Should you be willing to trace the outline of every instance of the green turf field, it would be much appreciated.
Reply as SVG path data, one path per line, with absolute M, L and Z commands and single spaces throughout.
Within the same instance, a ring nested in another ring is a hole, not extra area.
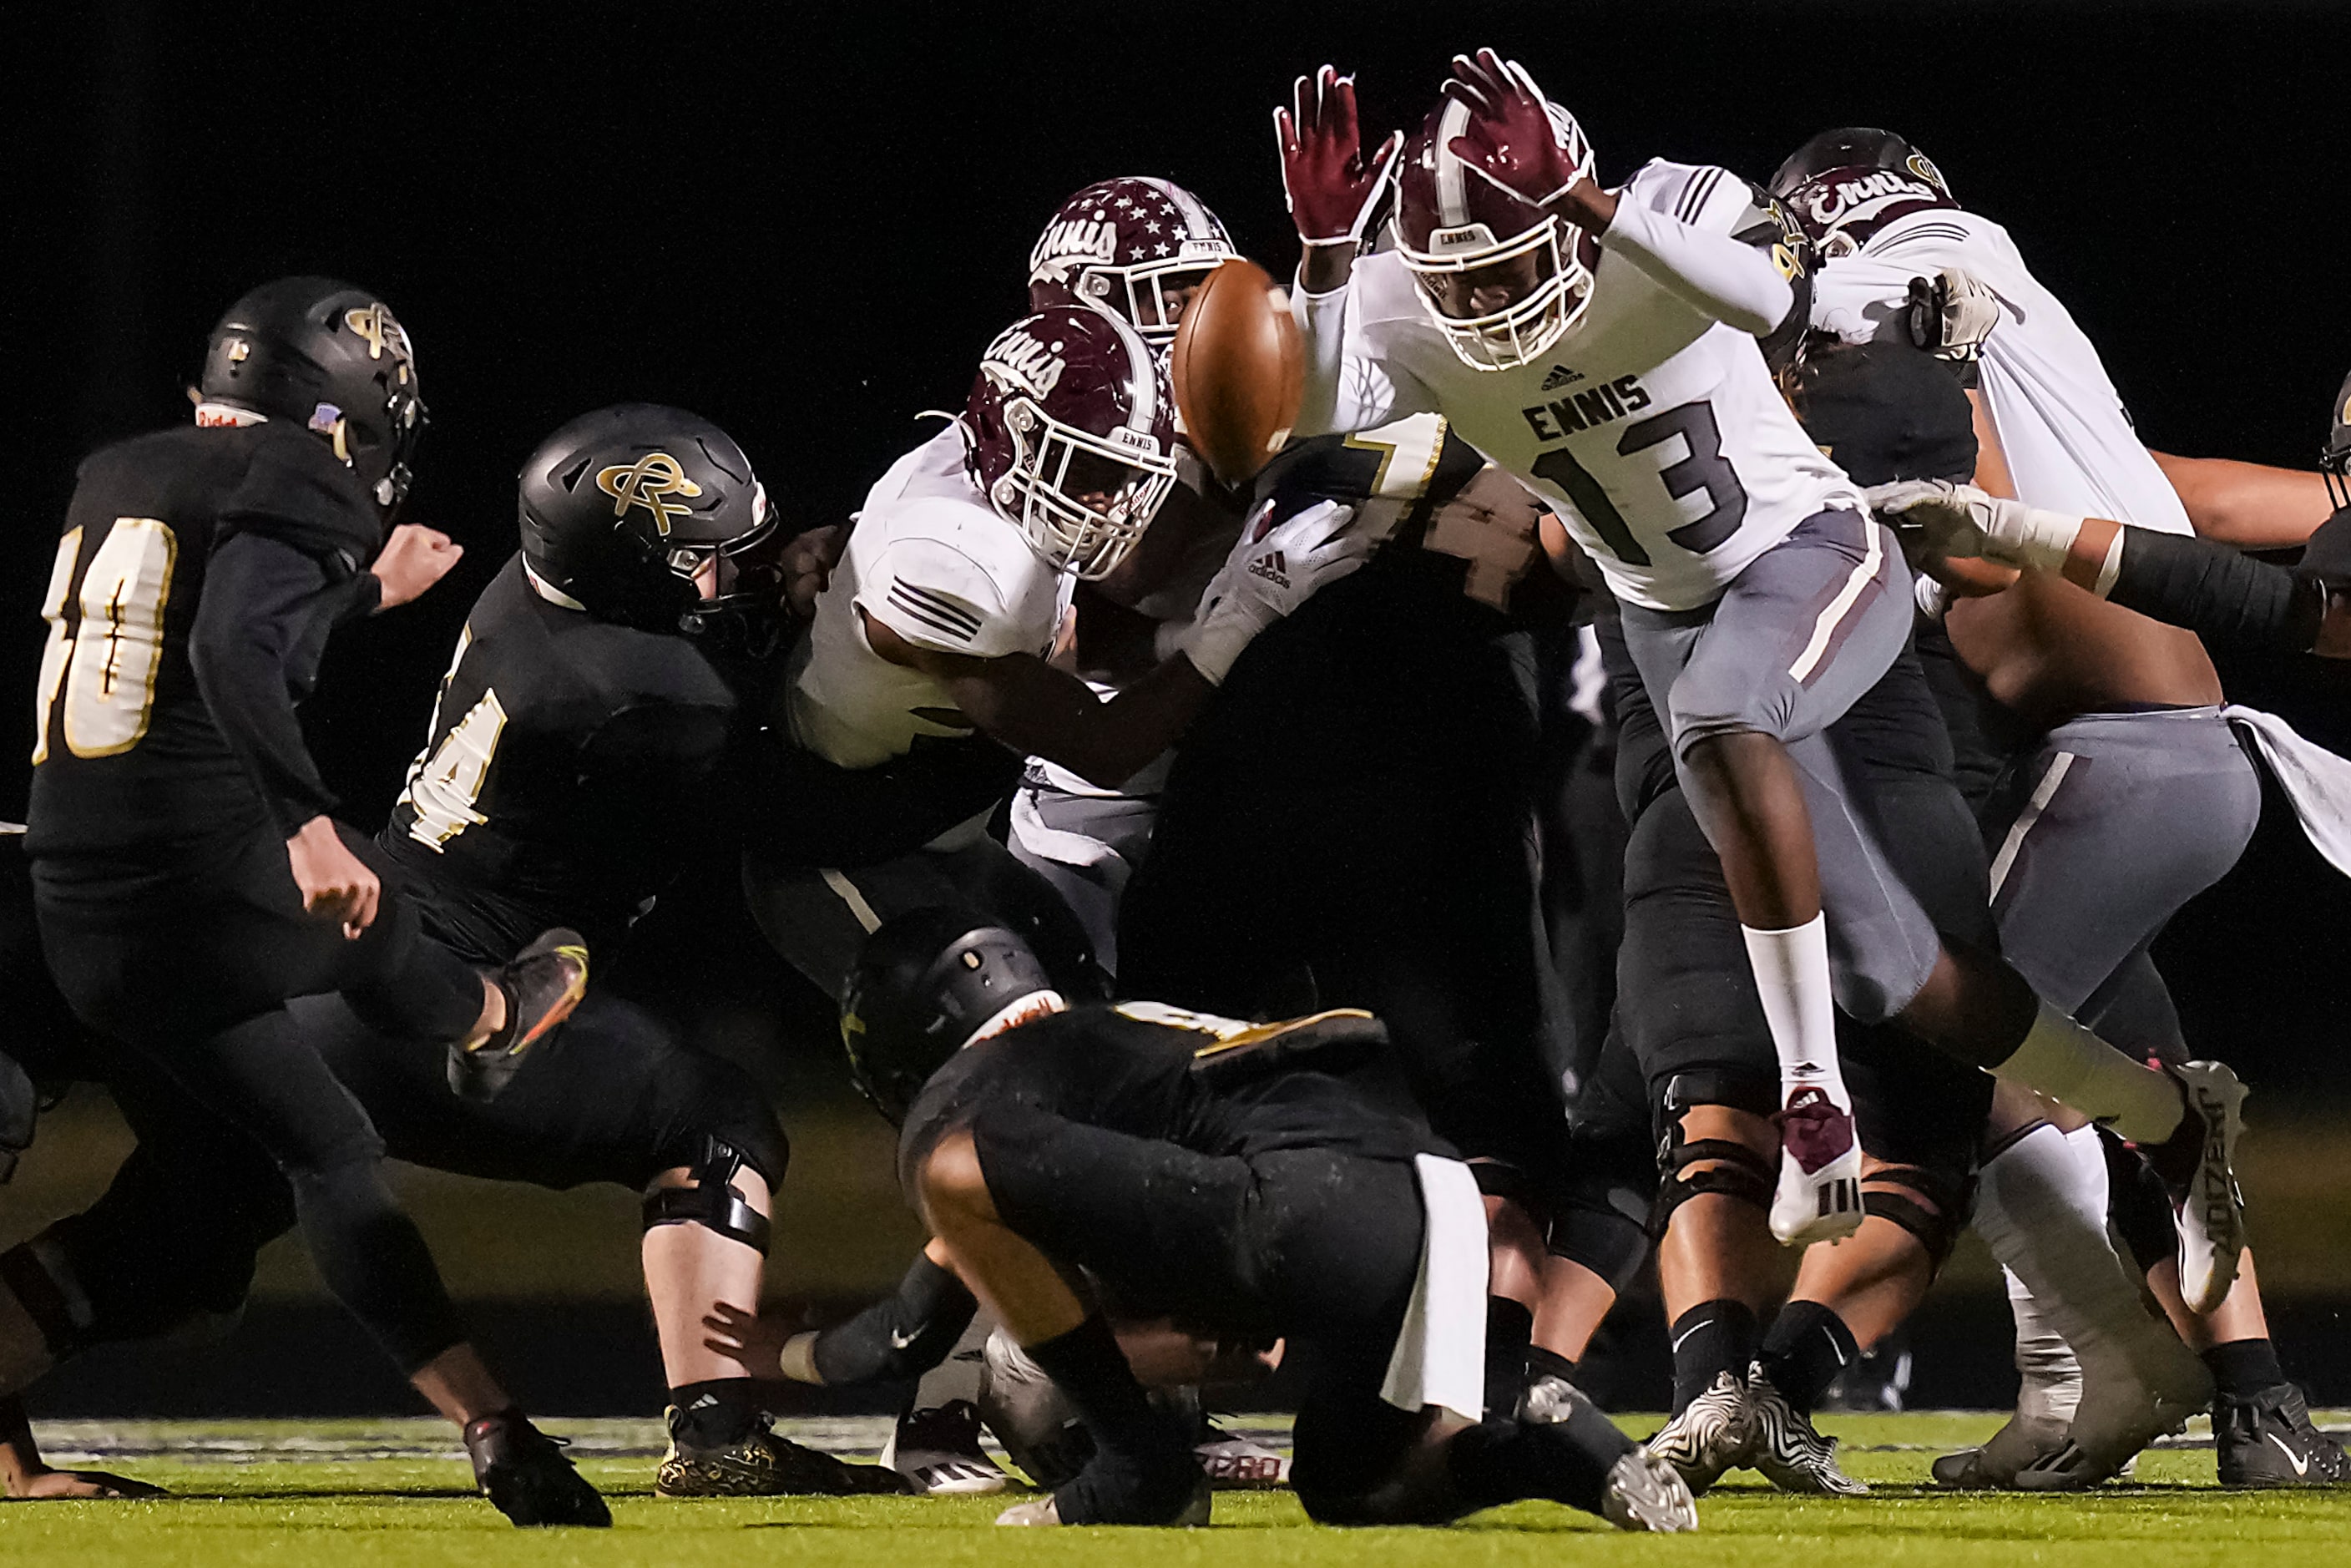
M 2351 1490 L 2289 1495 L 2214 1490 L 2210 1447 L 2168 1448 L 2142 1457 L 2136 1481 L 2085 1498 L 1963 1498 L 1924 1490 L 1930 1458 L 1988 1434 L 1994 1419 L 1976 1415 L 1823 1417 L 1844 1443 L 1848 1468 L 1878 1489 L 1871 1500 L 1783 1499 L 1757 1485 L 1727 1484 L 1701 1501 L 1702 1532 L 1687 1538 L 1634 1539 L 1555 1506 L 1520 1504 L 1443 1531 L 1341 1531 L 1311 1528 L 1287 1493 L 1220 1494 L 1210 1531 L 992 1531 L 1003 1499 L 671 1501 L 650 1495 L 658 1429 L 639 1421 L 547 1422 L 575 1439 L 583 1468 L 615 1502 L 612 1531 L 517 1532 L 472 1493 L 446 1430 L 428 1422 L 62 1424 L 41 1431 L 56 1463 L 97 1461 L 172 1489 L 168 1501 L 0 1504 L 0 1563 L 79 1568 L 325 1564 L 337 1568 L 497 1563 L 727 1568 L 767 1562 L 923 1568 L 991 1563 L 1255 1563 L 1337 1568 L 1408 1561 L 1494 1568 L 1604 1562 L 1802 1565 L 2095 1563 L 2342 1563 L 2351 1560 Z M 790 1427 L 802 1440 L 870 1458 L 878 1422 L 807 1423 Z

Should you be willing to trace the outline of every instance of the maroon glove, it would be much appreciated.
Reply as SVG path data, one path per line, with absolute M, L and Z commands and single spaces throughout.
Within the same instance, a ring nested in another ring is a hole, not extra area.
M 1325 64 L 1311 78 L 1301 76 L 1294 85 L 1295 109 L 1276 108 L 1274 118 L 1288 207 L 1302 240 L 1310 246 L 1358 242 L 1379 204 L 1380 192 L 1394 172 L 1403 133 L 1394 132 L 1368 162 L 1363 155 L 1353 78 L 1339 78 L 1333 67 Z
M 1442 92 L 1469 108 L 1473 116 L 1466 132 L 1453 141 L 1449 148 L 1471 170 L 1507 193 L 1534 207 L 1544 207 L 1586 174 L 1582 149 L 1570 146 L 1550 112 L 1543 94 L 1519 63 L 1501 59 L 1491 48 L 1482 48 L 1474 59 L 1458 55 Z

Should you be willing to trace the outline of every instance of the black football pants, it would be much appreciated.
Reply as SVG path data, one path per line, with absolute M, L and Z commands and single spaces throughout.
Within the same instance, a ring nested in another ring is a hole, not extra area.
M 35 862 L 35 890 L 43 950 L 61 991 L 83 1023 L 152 1067 L 259 1145 L 290 1186 L 297 1221 L 324 1282 L 406 1375 L 462 1340 L 464 1333 L 421 1234 L 398 1206 L 382 1177 L 383 1144 L 374 1126 L 284 1004 L 293 997 L 341 990 L 358 1011 L 391 1032 L 443 1042 L 464 1036 L 481 1011 L 481 980 L 463 960 L 421 937 L 413 909 L 387 888 L 375 923 L 356 941 L 303 911 L 280 839 L 267 829 L 174 848 L 169 859 L 54 858 Z M 345 842 L 374 864 L 373 845 L 346 829 Z

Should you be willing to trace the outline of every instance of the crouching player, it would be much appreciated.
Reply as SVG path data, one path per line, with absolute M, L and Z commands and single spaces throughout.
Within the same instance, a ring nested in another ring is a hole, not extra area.
M 902 1118 L 900 1176 L 954 1270 L 1076 1408 L 1094 1446 L 1085 1468 L 1047 1499 L 1014 1507 L 999 1523 L 1205 1523 L 1210 1493 L 1189 1451 L 1190 1432 L 1152 1406 L 1104 1315 L 1165 1316 L 1200 1333 L 1282 1337 L 1303 1375 L 1292 1480 L 1310 1515 L 1329 1523 L 1439 1523 L 1511 1500 L 1547 1497 L 1638 1531 L 1694 1529 L 1695 1507 L 1678 1476 L 1622 1434 L 1562 1379 L 1534 1379 L 1516 1410 L 1481 1420 L 1487 1246 L 1483 1211 L 1473 1177 L 1430 1134 L 1373 1107 L 1329 1073 L 1382 1044 L 1385 1031 L 1370 1014 L 1346 1010 L 1254 1026 L 1142 1003 L 1071 1008 L 1013 934 L 938 908 L 893 919 L 869 938 L 843 998 L 842 1038 L 866 1092 Z

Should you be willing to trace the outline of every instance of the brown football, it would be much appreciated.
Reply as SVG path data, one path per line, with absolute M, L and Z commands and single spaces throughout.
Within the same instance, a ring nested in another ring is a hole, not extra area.
M 1284 443 L 1297 416 L 1302 392 L 1302 345 L 1284 298 L 1263 268 L 1246 259 L 1232 258 L 1215 267 L 1185 308 L 1173 345 L 1170 377 L 1186 437 L 1222 481 L 1236 485 L 1254 476 Z

